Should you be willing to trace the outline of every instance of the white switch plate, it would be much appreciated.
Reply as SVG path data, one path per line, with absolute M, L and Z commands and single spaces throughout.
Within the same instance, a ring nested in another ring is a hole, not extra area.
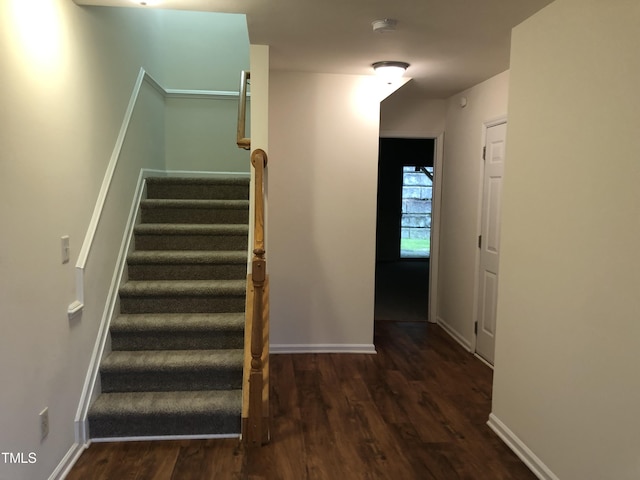
M 69 236 L 67 235 L 61 237 L 61 245 L 62 263 L 65 264 L 69 262 L 70 261 L 70 257 Z
M 41 411 L 39 415 L 40 421 L 41 439 L 44 440 L 44 438 L 48 435 L 49 431 L 49 423 L 48 406 Z

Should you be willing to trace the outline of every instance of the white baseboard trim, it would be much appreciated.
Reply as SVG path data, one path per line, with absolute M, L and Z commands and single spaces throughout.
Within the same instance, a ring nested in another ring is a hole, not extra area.
M 375 346 L 372 344 L 271 344 L 268 351 L 272 354 L 293 354 L 316 353 L 345 353 L 368 354 L 376 354 Z
M 493 370 L 494 370 L 494 366 L 482 357 L 476 353 L 473 353 L 474 357 L 481 361 L 484 364 Z
M 242 436 L 238 433 L 233 434 L 220 434 L 198 435 L 178 435 L 156 436 L 130 437 L 119 437 L 99 438 L 91 439 L 92 443 L 128 442 L 145 441 L 162 441 L 185 440 L 223 439 L 239 438 Z
M 559 480 L 559 479 L 518 437 L 501 421 L 491 412 L 487 424 L 503 441 L 527 466 L 540 480 Z
M 437 324 L 441 326 L 450 336 L 464 348 L 469 352 L 472 352 L 471 343 L 455 329 L 452 327 L 440 317 L 437 317 Z
M 75 442 L 50 476 L 48 480 L 63 480 L 68 475 L 72 468 L 75 464 L 80 456 L 86 448 L 87 446 L 76 443 Z

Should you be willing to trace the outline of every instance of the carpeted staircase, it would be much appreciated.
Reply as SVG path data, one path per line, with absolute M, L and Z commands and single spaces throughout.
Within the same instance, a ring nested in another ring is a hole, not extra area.
M 249 178 L 232 177 L 222 179 L 180 178 L 147 178 L 147 198 L 140 203 L 140 223 L 134 229 L 134 249 L 127 258 L 128 279 L 119 289 L 120 313 L 110 326 L 112 352 L 101 363 L 100 372 L 102 392 L 88 412 L 91 438 L 231 434 L 240 433 L 249 204 Z

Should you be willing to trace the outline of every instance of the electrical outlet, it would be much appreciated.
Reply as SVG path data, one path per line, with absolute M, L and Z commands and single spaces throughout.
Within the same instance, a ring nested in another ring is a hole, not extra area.
M 48 406 L 41 411 L 39 415 L 40 421 L 41 439 L 44 440 L 47 436 L 49 432 L 49 423 Z

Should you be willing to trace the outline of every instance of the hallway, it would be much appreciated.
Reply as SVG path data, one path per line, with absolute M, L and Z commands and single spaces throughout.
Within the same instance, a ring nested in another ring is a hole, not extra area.
M 376 262 L 375 310 L 375 321 L 385 321 L 426 322 L 428 313 L 429 267 L 429 259 L 409 260 L 405 259 L 400 261 Z

